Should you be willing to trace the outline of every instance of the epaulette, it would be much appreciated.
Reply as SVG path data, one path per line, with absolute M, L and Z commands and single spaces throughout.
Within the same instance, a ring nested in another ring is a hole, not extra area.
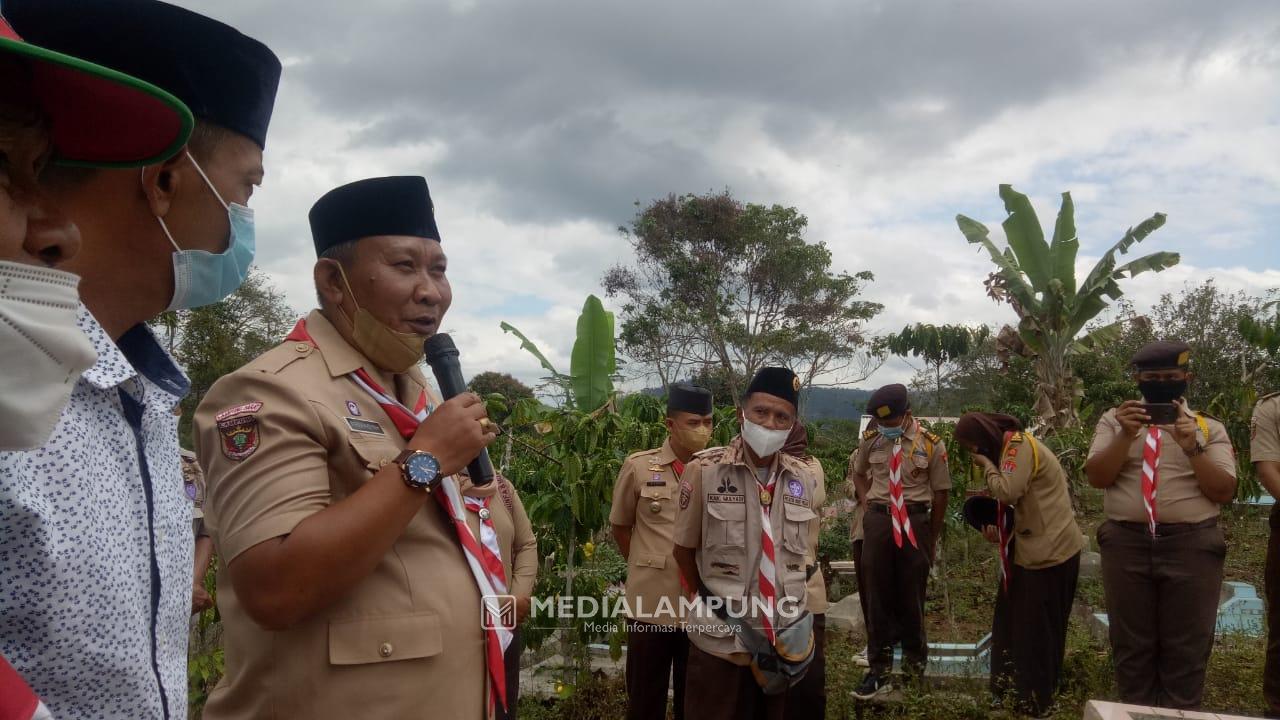
M 1275 392 L 1259 397 L 1256 404 L 1260 404 L 1265 401 L 1275 398 L 1280 397 L 1280 392 Z
M 941 437 L 929 430 L 922 429 L 922 433 L 927 440 L 936 445 L 941 442 Z
M 701 451 L 694 453 L 693 458 L 697 459 L 706 460 L 717 462 L 723 458 L 728 449 L 726 446 L 717 446 L 715 447 L 707 448 Z
M 862 434 L 861 439 L 865 441 L 873 438 L 879 434 L 879 430 L 873 428 L 867 430 Z
M 635 452 L 627 456 L 627 460 L 648 455 L 656 454 L 661 451 L 661 448 L 654 448 Z
M 294 341 L 286 341 L 264 353 L 246 365 L 243 369 L 276 374 L 294 362 L 310 356 L 316 352 L 317 348 L 309 343 Z
M 1221 419 L 1207 412 L 1200 410 L 1195 410 L 1195 414 L 1205 418 L 1211 419 L 1225 425 L 1225 422 Z

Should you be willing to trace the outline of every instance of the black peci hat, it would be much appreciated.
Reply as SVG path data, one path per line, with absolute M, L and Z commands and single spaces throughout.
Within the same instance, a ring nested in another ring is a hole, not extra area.
M 670 385 L 668 392 L 667 412 L 686 412 L 701 416 L 713 414 L 713 395 L 709 390 L 689 383 L 681 382 Z
M 962 515 L 965 522 L 975 529 L 981 532 L 984 526 L 997 526 L 997 510 L 999 503 L 996 499 L 988 496 L 973 496 L 966 500 L 962 508 Z M 1014 511 L 1012 507 L 1005 507 L 1004 520 L 1006 533 L 1012 533 L 1014 526 Z
M 801 385 L 798 377 L 790 369 L 779 367 L 764 367 L 758 371 L 747 388 L 744 397 L 756 392 L 761 392 L 778 397 L 789 402 L 794 406 L 798 407 L 798 398 Z
M 910 408 L 908 392 L 906 386 L 899 384 L 890 384 L 877 389 L 868 400 L 865 413 L 879 420 L 892 420 L 905 414 Z
M 3 0 L 3 12 L 16 31 L 31 43 L 115 69 L 158 86 L 186 103 L 197 120 L 207 121 L 250 138 L 260 147 L 264 147 L 282 68 L 276 55 L 260 42 L 219 21 L 157 0 Z
M 1189 365 L 1191 350 L 1189 345 L 1180 341 L 1156 341 L 1145 345 L 1138 350 L 1131 359 L 1131 365 L 1137 370 L 1154 370 L 1185 369 Z
M 422 176 L 389 176 L 356 181 L 331 190 L 321 197 L 310 210 L 309 219 L 316 251 L 318 256 L 333 246 L 366 237 L 386 235 L 412 236 L 440 240 L 428 187 Z

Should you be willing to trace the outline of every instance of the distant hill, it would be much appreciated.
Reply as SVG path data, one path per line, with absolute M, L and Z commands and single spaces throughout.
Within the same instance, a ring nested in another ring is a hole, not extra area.
M 869 390 L 846 388 L 828 388 L 820 387 L 803 390 L 801 397 L 802 413 L 807 420 L 836 419 L 859 420 L 873 391 Z M 660 397 L 664 394 L 661 388 L 646 388 L 640 392 Z

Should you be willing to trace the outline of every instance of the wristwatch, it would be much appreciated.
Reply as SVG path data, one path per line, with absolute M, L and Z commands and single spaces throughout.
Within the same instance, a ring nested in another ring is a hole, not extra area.
M 432 491 L 441 482 L 440 464 L 434 455 L 425 451 L 406 449 L 392 461 L 400 466 L 402 478 L 407 486 L 416 490 Z
M 1184 449 L 1184 453 L 1189 457 L 1194 457 L 1198 456 L 1202 454 L 1206 451 L 1205 447 L 1198 440 L 1196 444 L 1192 450 L 1188 450 Z

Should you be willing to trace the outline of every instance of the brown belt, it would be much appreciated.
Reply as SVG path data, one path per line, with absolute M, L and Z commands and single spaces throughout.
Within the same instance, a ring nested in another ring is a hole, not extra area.
M 921 513 L 926 513 L 930 512 L 931 506 L 927 503 L 905 503 L 908 514 Z M 868 504 L 871 511 L 886 514 L 890 514 L 890 505 L 885 503 L 880 503 L 877 502 Z
M 1157 523 L 1155 535 L 1159 537 L 1164 537 L 1182 534 L 1202 529 L 1218 526 L 1219 518 L 1216 516 L 1196 523 Z M 1148 523 L 1141 522 L 1110 520 L 1116 525 L 1127 530 L 1146 534 L 1150 534 L 1150 528 Z

